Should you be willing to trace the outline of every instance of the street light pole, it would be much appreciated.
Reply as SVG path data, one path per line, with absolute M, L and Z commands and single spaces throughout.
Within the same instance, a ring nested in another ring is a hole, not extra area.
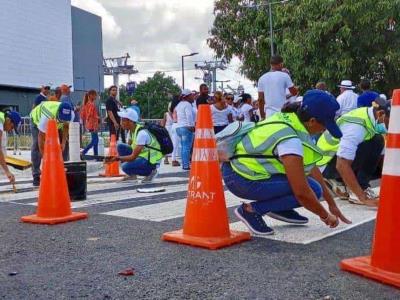
M 186 88 L 185 87 L 184 69 L 184 58 L 186 57 L 195 56 L 193 55 L 197 55 L 200 53 L 196 52 L 193 52 L 193 53 L 186 55 L 181 56 L 181 60 L 182 72 L 182 89 Z

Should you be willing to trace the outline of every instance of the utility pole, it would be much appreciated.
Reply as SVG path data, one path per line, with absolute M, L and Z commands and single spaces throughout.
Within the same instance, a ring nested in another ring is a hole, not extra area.
M 216 80 L 216 82 L 221 84 L 221 87 L 220 85 L 222 92 L 225 92 L 224 85 L 224 83 L 227 83 L 231 81 L 232 80 Z
M 216 92 L 217 88 L 217 81 L 216 79 L 217 75 L 217 71 L 218 69 L 222 70 L 226 70 L 226 65 L 225 60 L 217 61 L 218 60 L 214 61 L 205 61 L 204 64 L 200 65 L 199 64 L 195 64 L 195 68 L 203 71 L 203 78 L 204 82 L 208 84 L 212 88 L 212 92 Z
M 117 88 L 118 93 L 117 94 L 117 100 L 119 100 L 119 76 L 122 75 L 130 75 L 138 73 L 138 70 L 133 66 L 135 65 L 130 65 L 128 64 L 128 60 L 130 57 L 128 53 L 126 53 L 126 55 L 121 57 L 103 58 L 103 63 L 104 75 L 112 75 L 113 77 L 113 83 Z

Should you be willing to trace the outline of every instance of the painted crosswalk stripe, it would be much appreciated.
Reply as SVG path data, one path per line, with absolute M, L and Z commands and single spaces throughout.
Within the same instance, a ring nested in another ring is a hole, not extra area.
M 275 235 L 262 237 L 269 239 L 286 242 L 300 244 L 308 244 L 340 233 L 346 231 L 375 219 L 377 211 L 376 209 L 352 204 L 346 201 L 336 200 L 338 206 L 346 217 L 348 217 L 353 223 L 349 225 L 342 223 L 335 229 L 331 229 L 321 222 L 319 218 L 309 211 L 304 208 L 296 209 L 299 213 L 309 218 L 310 222 L 306 225 L 291 225 L 268 217 L 264 217 L 268 225 L 275 229 Z M 183 217 L 186 205 L 186 198 L 177 200 L 117 210 L 103 213 L 105 215 L 143 220 L 157 222 Z M 228 192 L 225 193 L 227 208 L 240 205 L 241 199 Z M 247 227 L 241 222 L 235 222 L 230 224 L 230 228 L 236 230 L 248 231 Z M 326 202 L 321 202 L 326 207 Z
M 99 199 L 108 197 L 109 195 L 114 196 L 113 199 L 119 195 L 125 193 L 136 194 L 135 188 L 142 186 L 139 182 L 124 181 L 126 182 L 112 182 L 96 183 L 88 184 L 88 193 L 95 192 L 97 193 L 94 195 L 88 195 L 89 200 L 92 199 Z M 7 193 L 0 194 L 0 202 L 12 202 L 38 198 L 38 189 L 32 190 L 34 191 L 23 192 L 15 194 L 11 191 Z M 183 185 L 182 190 L 186 189 L 187 182 L 187 178 L 175 177 L 168 177 L 161 180 L 154 181 L 154 184 L 160 185 L 160 186 L 172 184 L 178 182 L 177 186 Z M 107 191 L 111 192 L 107 195 Z M 129 189 L 124 191 L 124 188 Z

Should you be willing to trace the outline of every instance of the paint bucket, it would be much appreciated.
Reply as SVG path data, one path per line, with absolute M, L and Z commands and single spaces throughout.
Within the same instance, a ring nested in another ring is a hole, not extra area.
M 87 167 L 86 162 L 65 162 L 64 165 L 66 171 L 67 183 L 71 201 L 79 201 L 86 200 L 87 188 Z

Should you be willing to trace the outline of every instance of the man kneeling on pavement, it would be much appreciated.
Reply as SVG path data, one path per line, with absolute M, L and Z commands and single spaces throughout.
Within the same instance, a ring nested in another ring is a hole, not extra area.
M 129 130 L 131 135 L 130 141 L 131 145 L 120 143 L 117 147 L 118 157 L 112 158 L 108 161 L 122 161 L 122 171 L 127 174 L 127 178 L 135 180 L 137 175 L 146 177 L 142 182 L 150 182 L 158 175 L 157 167 L 163 157 L 158 141 L 144 126 L 139 123 L 139 117 L 136 111 L 132 107 L 118 113 L 121 119 L 121 125 L 124 130 Z
M 390 102 L 378 97 L 373 103 L 372 107 L 361 107 L 341 116 L 337 121 L 343 135 L 341 139 L 334 138 L 327 130 L 319 139 L 317 145 L 323 152 L 324 156 L 322 160 L 317 163 L 331 187 L 333 192 L 341 198 L 355 204 L 374 206 L 378 205 L 378 196 L 370 187 L 370 180 L 377 179 L 376 173 L 382 158 L 385 142 L 383 134 L 387 133 L 387 129 L 390 113 Z M 345 182 L 344 190 L 341 190 L 334 179 L 341 179 Z M 351 190 L 348 194 L 346 187 Z

